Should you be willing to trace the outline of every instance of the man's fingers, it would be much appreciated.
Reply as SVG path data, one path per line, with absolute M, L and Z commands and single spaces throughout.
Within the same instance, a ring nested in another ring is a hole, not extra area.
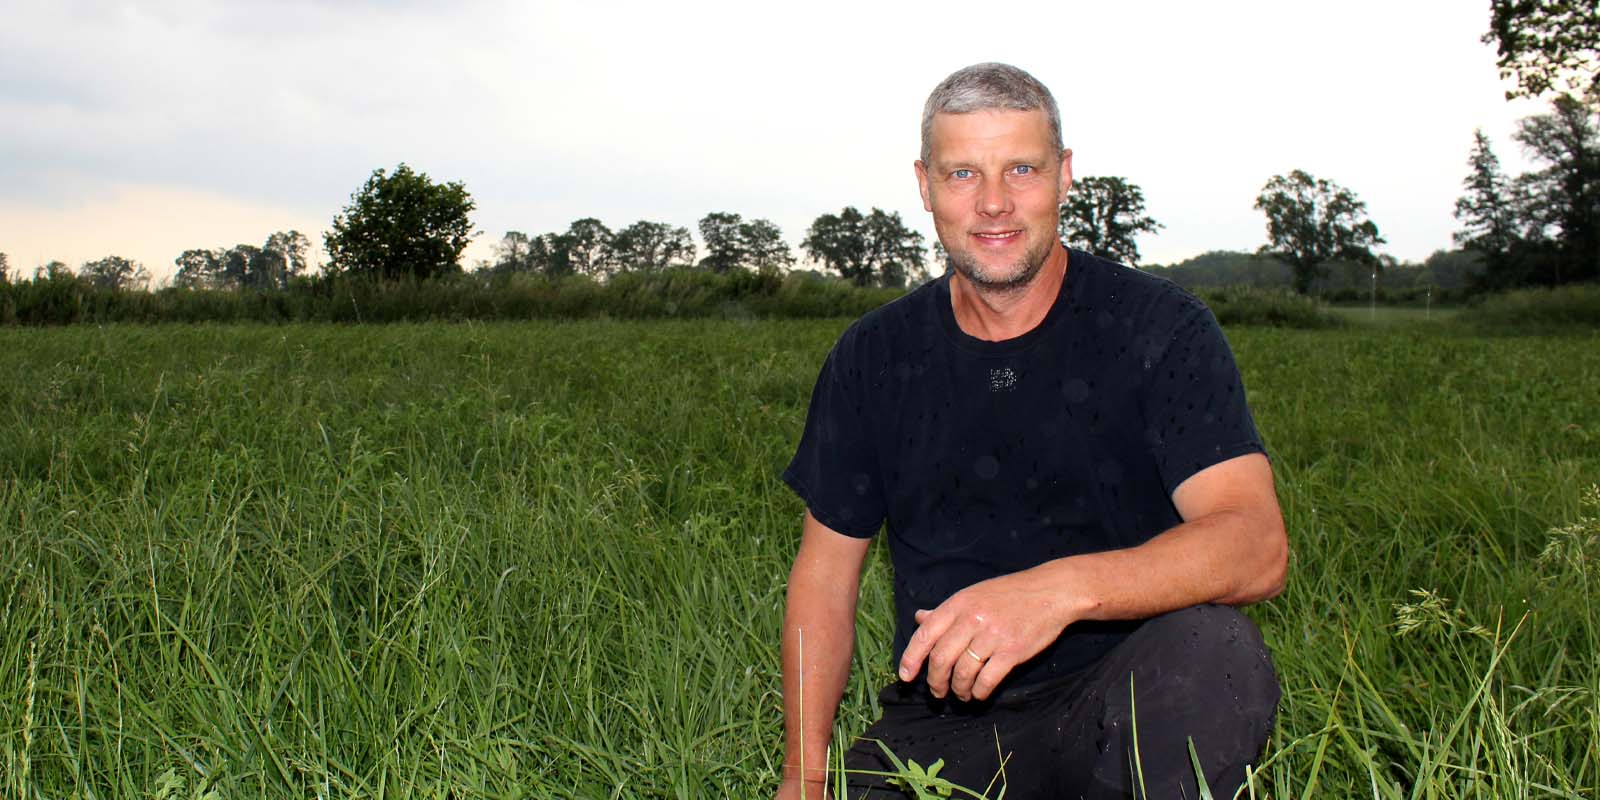
M 973 682 L 971 689 L 971 698 L 982 701 L 989 698 L 1001 682 L 1016 664 L 1008 657 L 1001 654 L 997 654 L 987 660 Z
M 938 642 L 941 636 L 949 624 L 948 620 L 928 610 L 919 610 L 913 615 L 919 626 L 912 636 L 903 654 L 899 667 L 899 678 L 904 681 L 910 681 L 917 675 L 929 653 Z
M 951 676 L 950 691 L 963 700 L 972 700 L 974 682 L 984 668 L 988 658 L 982 649 L 975 646 L 976 639 L 971 639 L 955 657 Z

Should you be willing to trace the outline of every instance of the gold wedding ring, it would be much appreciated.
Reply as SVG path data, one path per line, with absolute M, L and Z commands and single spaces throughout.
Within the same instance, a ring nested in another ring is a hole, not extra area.
M 966 655 L 981 663 L 982 663 L 986 660 L 984 657 L 980 656 L 969 647 L 965 651 Z

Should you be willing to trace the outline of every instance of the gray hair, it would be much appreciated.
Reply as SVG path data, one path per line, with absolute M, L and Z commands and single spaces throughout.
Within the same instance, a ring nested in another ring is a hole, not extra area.
M 938 113 L 963 114 L 987 109 L 1044 110 L 1057 153 L 1064 149 L 1058 106 L 1047 88 L 1027 72 L 1007 64 L 988 62 L 965 67 L 945 78 L 931 93 L 926 102 L 921 122 L 921 159 L 925 165 L 931 157 L 931 137 L 933 118 Z

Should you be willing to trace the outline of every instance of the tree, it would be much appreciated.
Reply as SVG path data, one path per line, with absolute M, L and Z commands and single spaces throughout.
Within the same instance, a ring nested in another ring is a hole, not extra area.
M 1511 189 L 1487 138 L 1479 128 L 1474 135 L 1474 145 L 1468 161 L 1470 173 L 1463 183 L 1466 193 L 1456 201 L 1454 216 L 1463 224 L 1463 229 L 1454 234 L 1454 241 L 1462 247 L 1478 251 L 1490 262 L 1505 259 L 1518 238 L 1518 220 Z
M 695 247 L 689 231 L 682 227 L 673 227 L 665 223 L 640 220 L 616 232 L 612 241 L 612 251 L 619 270 L 653 272 L 681 266 L 689 266 L 694 263 Z
M 613 232 L 598 219 L 590 217 L 573 221 L 562 237 L 560 244 L 570 269 L 578 273 L 598 279 L 604 278 L 614 270 L 615 260 L 612 252 Z
M 869 259 L 876 269 L 880 287 L 902 288 L 910 284 L 920 284 L 927 279 L 923 235 L 906 227 L 898 212 L 887 212 L 874 207 L 865 219 Z
M 220 288 L 221 276 L 221 257 L 225 250 L 191 249 L 185 251 L 176 258 L 174 262 L 178 268 L 173 280 L 175 286 L 188 289 L 203 289 Z
M 10 271 L 7 254 L 0 252 L 0 284 L 8 283 Z
M 1253 207 L 1266 213 L 1269 242 L 1257 252 L 1273 256 L 1291 266 L 1296 291 L 1308 295 L 1313 282 L 1325 272 L 1328 261 L 1339 260 L 1375 263 L 1376 258 L 1370 248 L 1384 242 L 1375 224 L 1367 218 L 1365 205 L 1351 191 L 1326 180 L 1315 178 L 1299 169 L 1286 176 L 1275 176 L 1265 184 Z
M 240 244 L 226 250 L 193 249 L 185 251 L 174 260 L 178 270 L 174 277 L 174 286 L 195 289 L 230 289 L 281 290 L 287 288 L 291 279 L 306 272 L 309 239 L 297 231 L 271 233 L 262 247 Z
M 906 228 L 898 213 L 889 213 L 874 207 L 868 215 L 861 214 L 856 208 L 847 206 L 838 214 L 822 214 L 814 221 L 801 245 L 811 259 L 825 265 L 858 286 L 876 285 L 898 287 L 925 279 L 923 236 Z
M 763 219 L 756 219 L 739 226 L 738 230 L 744 256 L 743 264 L 752 267 L 760 272 L 775 272 L 794 265 L 794 255 L 782 237 L 781 229 L 769 220 Z
M 1553 112 L 1520 120 L 1514 138 L 1533 159 L 1546 165 L 1543 169 L 1520 176 L 1517 182 L 1525 206 L 1522 211 L 1524 227 L 1531 233 L 1553 231 L 1557 246 L 1556 257 L 1548 260 L 1554 272 L 1537 280 L 1556 283 L 1600 277 L 1600 127 L 1596 121 L 1597 111 L 1569 97 L 1558 97 L 1553 103 Z
M 1095 255 L 1136 266 L 1139 260 L 1139 252 L 1133 237 L 1141 233 L 1152 233 L 1164 226 L 1145 214 L 1145 202 L 1140 188 L 1120 177 L 1086 177 L 1075 182 L 1060 210 L 1059 230 L 1063 241 L 1073 243 Z
M 149 275 L 146 269 L 136 262 L 116 255 L 111 255 L 104 258 L 85 263 L 80 270 L 80 276 L 97 288 L 121 291 L 144 287 L 148 285 Z
M 1517 87 L 1505 93 L 1508 99 L 1520 96 L 1537 97 L 1549 91 L 1563 89 L 1580 94 L 1600 95 L 1600 0 L 1491 0 L 1490 30 L 1481 39 L 1497 46 L 1501 78 L 1516 78 Z
M 801 244 L 802 248 L 812 260 L 823 264 L 858 286 L 868 285 L 872 281 L 874 269 L 868 260 L 869 252 L 865 218 L 855 207 L 847 206 L 837 215 L 825 212 L 814 220 Z
M 308 270 L 309 239 L 295 229 L 285 232 L 275 232 L 269 235 L 262 248 L 264 259 L 256 264 L 251 279 L 256 288 L 286 288 L 293 278 L 304 274 Z
M 438 184 L 401 162 L 391 175 L 376 169 L 341 214 L 334 218 L 331 231 L 325 235 L 325 245 L 334 268 L 348 274 L 373 279 L 427 278 L 459 271 L 459 257 L 473 235 L 470 214 L 476 206 L 460 182 Z
M 699 265 L 717 273 L 723 273 L 736 268 L 745 262 L 744 239 L 741 233 L 742 218 L 738 213 L 712 212 L 701 219 L 698 225 L 707 253 Z
M 540 267 L 534 262 L 533 239 L 523 232 L 513 230 L 505 233 L 500 242 L 493 246 L 496 256 L 495 261 L 485 266 L 492 274 L 528 273 L 536 271 Z

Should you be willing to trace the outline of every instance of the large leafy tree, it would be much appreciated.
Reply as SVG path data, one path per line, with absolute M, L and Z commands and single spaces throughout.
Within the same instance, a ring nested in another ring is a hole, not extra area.
M 5 283 L 9 281 L 10 268 L 7 255 L 0 251 L 0 283 Z
M 1539 96 L 1551 91 L 1566 91 L 1593 96 L 1600 94 L 1600 0 L 1491 0 L 1490 29 L 1482 41 L 1497 45 L 1501 77 L 1516 79 L 1516 87 L 1507 92 L 1507 97 Z
M 869 261 L 869 249 L 864 215 L 852 206 L 847 206 L 839 214 L 825 213 L 815 218 L 800 246 L 813 261 L 819 262 L 858 286 L 868 285 L 874 277 L 873 265 Z
M 459 257 L 473 235 L 470 215 L 476 205 L 460 182 L 439 184 L 401 162 L 390 175 L 376 169 L 362 188 L 352 195 L 351 202 L 333 221 L 332 230 L 325 235 L 325 245 L 334 268 L 347 274 L 369 278 L 392 279 L 403 277 L 427 278 L 459 271 Z
M 824 213 L 815 219 L 801 245 L 810 258 L 825 265 L 858 286 L 877 285 L 898 287 L 925 278 L 923 236 L 905 226 L 898 213 L 889 213 L 875 207 L 866 216 L 853 207 L 845 207 L 839 214 Z
M 1600 127 L 1596 109 L 1564 95 L 1554 101 L 1553 112 L 1520 120 L 1514 138 L 1534 160 L 1543 164 L 1543 168 L 1519 177 L 1518 182 L 1524 201 L 1524 226 L 1534 233 L 1550 231 L 1556 240 L 1559 255 L 1549 261 L 1554 273 L 1542 279 L 1557 283 L 1600 277 Z
M 741 224 L 738 229 L 744 256 L 743 264 L 762 272 L 775 272 L 792 266 L 794 262 L 793 253 L 782 237 L 781 228 L 767 219 L 756 219 Z
M 80 276 L 97 288 L 116 290 L 126 290 L 145 287 L 149 280 L 149 274 L 143 266 L 132 260 L 115 255 L 111 255 L 104 258 L 84 263 L 80 271 Z
M 1141 188 L 1120 177 L 1086 177 L 1076 181 L 1059 210 L 1059 230 L 1063 241 L 1079 246 L 1093 254 L 1131 265 L 1138 265 L 1139 253 L 1135 238 L 1139 233 L 1152 233 L 1164 226 L 1145 214 L 1145 202 Z
M 1291 266 L 1296 291 L 1308 295 L 1314 281 L 1326 273 L 1328 263 L 1336 260 L 1375 264 L 1377 260 L 1371 248 L 1384 242 L 1376 226 L 1367 216 L 1365 205 L 1353 192 L 1327 180 L 1315 178 L 1299 169 L 1288 174 L 1275 176 L 1265 184 L 1254 205 L 1267 216 L 1268 243 L 1260 248 L 1259 253 L 1273 256 Z
M 615 270 L 615 261 L 612 250 L 614 233 L 597 218 L 587 217 L 572 222 L 566 232 L 562 234 L 559 243 L 570 270 L 598 279 L 606 277 Z
M 698 225 L 707 253 L 700 263 L 702 267 L 718 273 L 730 271 L 745 263 L 744 239 L 741 233 L 743 222 L 741 215 L 727 212 L 711 212 L 701 219 Z
M 619 270 L 651 272 L 694 264 L 696 249 L 689 231 L 682 227 L 674 227 L 665 223 L 640 220 L 617 231 L 613 239 L 612 248 Z
M 745 220 L 738 213 L 712 212 L 701 219 L 698 225 L 707 254 L 700 262 L 700 266 L 714 272 L 721 273 L 740 268 L 751 267 L 761 271 L 773 271 L 791 266 L 795 260 L 777 225 L 766 219 Z

